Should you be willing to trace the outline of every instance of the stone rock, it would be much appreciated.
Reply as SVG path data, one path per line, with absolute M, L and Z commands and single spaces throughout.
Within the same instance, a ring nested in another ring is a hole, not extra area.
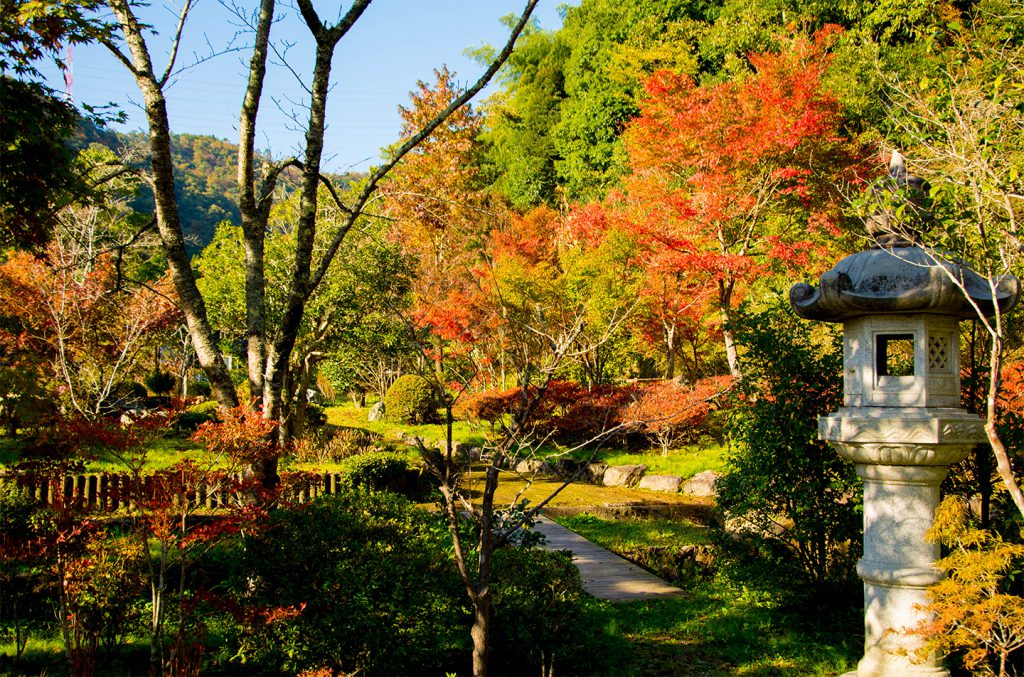
M 567 458 L 562 458 L 557 461 L 554 467 L 554 473 L 556 477 L 563 480 L 575 476 L 581 469 L 581 463 L 573 459 Z
M 457 440 L 453 440 L 452 445 L 452 453 L 454 459 L 463 460 L 467 457 L 468 451 L 467 446 Z M 447 450 L 447 442 L 443 440 L 437 443 L 437 448 L 442 454 L 446 454 Z
M 646 472 L 647 466 L 643 464 L 630 464 L 632 465 L 609 466 L 606 470 L 603 476 L 603 484 L 606 486 L 616 486 L 631 487 L 636 485 Z
M 640 479 L 639 488 L 654 491 L 670 493 L 678 493 L 682 482 L 682 478 L 674 475 L 646 475 Z
M 526 459 L 518 462 L 515 467 L 515 472 L 519 474 L 528 474 L 545 473 L 550 471 L 550 465 L 544 461 L 536 459 Z
M 695 475 L 682 485 L 682 492 L 696 496 L 705 497 L 716 496 L 715 484 L 720 475 L 713 471 L 708 470 Z
M 430 446 L 421 438 L 417 436 L 405 434 L 403 433 L 401 436 L 401 442 L 407 445 L 412 446 L 419 446 L 419 444 L 423 444 L 425 446 Z
M 595 484 L 601 484 L 605 473 L 609 466 L 605 463 L 597 462 L 592 462 L 587 464 L 580 478 L 583 481 Z
M 482 449 L 479 447 L 470 447 L 467 456 L 470 461 L 474 462 L 482 460 Z
M 385 413 L 384 401 L 379 401 L 370 407 L 368 414 L 368 421 L 378 421 L 383 420 Z

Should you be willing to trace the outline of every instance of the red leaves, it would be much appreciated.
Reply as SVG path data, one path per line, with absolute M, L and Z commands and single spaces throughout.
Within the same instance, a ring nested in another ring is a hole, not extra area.
M 260 410 L 254 408 L 247 402 L 225 412 L 221 421 L 215 422 L 211 421 L 201 424 L 193 436 L 193 440 L 205 445 L 211 453 L 223 455 L 235 462 L 254 463 L 274 457 L 278 452 L 272 434 L 277 425 L 275 421 L 264 419 Z
M 700 380 L 687 388 L 674 381 L 661 381 L 645 385 L 639 397 L 626 410 L 623 415 L 624 420 L 642 425 L 647 430 L 658 431 L 688 427 L 695 428 L 703 422 L 714 408 L 716 399 L 728 390 L 734 381 L 728 376 L 720 376 Z

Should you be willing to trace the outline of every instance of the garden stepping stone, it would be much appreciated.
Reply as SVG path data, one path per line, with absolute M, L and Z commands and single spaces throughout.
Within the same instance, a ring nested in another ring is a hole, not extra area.
M 683 596 L 685 592 L 642 568 L 587 540 L 574 532 L 546 518 L 539 518 L 534 528 L 546 537 L 545 548 L 549 550 L 569 550 L 572 554 L 573 560 L 580 572 L 585 590 L 592 596 L 612 602 L 629 602 Z

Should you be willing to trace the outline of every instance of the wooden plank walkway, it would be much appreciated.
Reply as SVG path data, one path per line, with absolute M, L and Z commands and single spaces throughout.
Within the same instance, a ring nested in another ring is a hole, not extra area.
M 574 562 L 580 571 L 585 590 L 592 596 L 614 602 L 625 602 L 681 596 L 685 592 L 638 566 L 591 542 L 579 535 L 547 518 L 539 518 L 535 528 L 547 537 L 545 548 L 551 550 L 568 550 L 572 552 Z

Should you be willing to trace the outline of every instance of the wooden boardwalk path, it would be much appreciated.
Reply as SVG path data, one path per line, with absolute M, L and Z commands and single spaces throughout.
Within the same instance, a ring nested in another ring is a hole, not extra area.
M 568 550 L 572 552 L 574 562 L 580 571 L 585 590 L 592 596 L 614 602 L 625 602 L 681 596 L 685 592 L 630 562 L 546 518 L 539 518 L 535 528 L 548 539 L 544 547 L 550 550 Z

